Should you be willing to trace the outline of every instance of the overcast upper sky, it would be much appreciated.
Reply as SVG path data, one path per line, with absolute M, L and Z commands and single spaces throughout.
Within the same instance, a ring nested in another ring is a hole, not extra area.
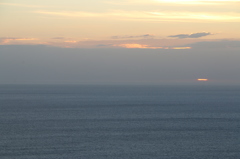
M 240 0 L 90 0 L 86 1 L 78 0 L 0 0 L 0 72 L 1 76 L 0 83 L 65 83 L 141 83 L 190 83 L 199 78 L 208 78 L 210 82 L 231 84 L 232 83 L 240 83 L 240 65 L 237 60 L 240 59 Z

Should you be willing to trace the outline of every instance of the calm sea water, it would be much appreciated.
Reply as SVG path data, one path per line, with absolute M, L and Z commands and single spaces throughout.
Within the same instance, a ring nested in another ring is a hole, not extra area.
M 124 159 L 240 159 L 240 87 L 226 86 L 93 86 L 27 85 L 0 85 L 0 159 L 7 159 Z

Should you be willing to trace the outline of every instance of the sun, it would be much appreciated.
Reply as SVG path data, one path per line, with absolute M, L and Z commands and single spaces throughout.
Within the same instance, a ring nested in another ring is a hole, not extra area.
M 199 81 L 208 81 L 208 79 L 196 79 Z

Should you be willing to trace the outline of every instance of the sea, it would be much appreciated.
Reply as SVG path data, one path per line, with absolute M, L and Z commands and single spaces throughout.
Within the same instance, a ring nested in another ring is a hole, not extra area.
M 0 85 L 0 159 L 240 159 L 240 86 L 186 85 L 166 85 L 58 85 Z

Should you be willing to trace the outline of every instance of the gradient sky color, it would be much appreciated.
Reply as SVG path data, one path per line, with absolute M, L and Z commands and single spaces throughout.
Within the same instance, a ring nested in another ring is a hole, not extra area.
M 240 66 L 239 62 L 240 56 L 240 0 L 89 0 L 85 1 L 80 0 L 0 0 L 0 84 L 195 84 L 206 85 L 213 84 L 240 85 Z M 204 81 L 199 79 L 209 79 Z
M 203 41 L 230 40 L 240 40 L 240 0 L 143 0 L 90 0 L 86 1 L 72 0 L 64 1 L 66 0 L 0 0 L 0 16 L 1 20 L 0 41 L 2 45 L 9 44 L 41 44 L 65 47 L 92 48 L 93 47 L 110 47 L 147 48 L 178 47 L 182 45 Z

